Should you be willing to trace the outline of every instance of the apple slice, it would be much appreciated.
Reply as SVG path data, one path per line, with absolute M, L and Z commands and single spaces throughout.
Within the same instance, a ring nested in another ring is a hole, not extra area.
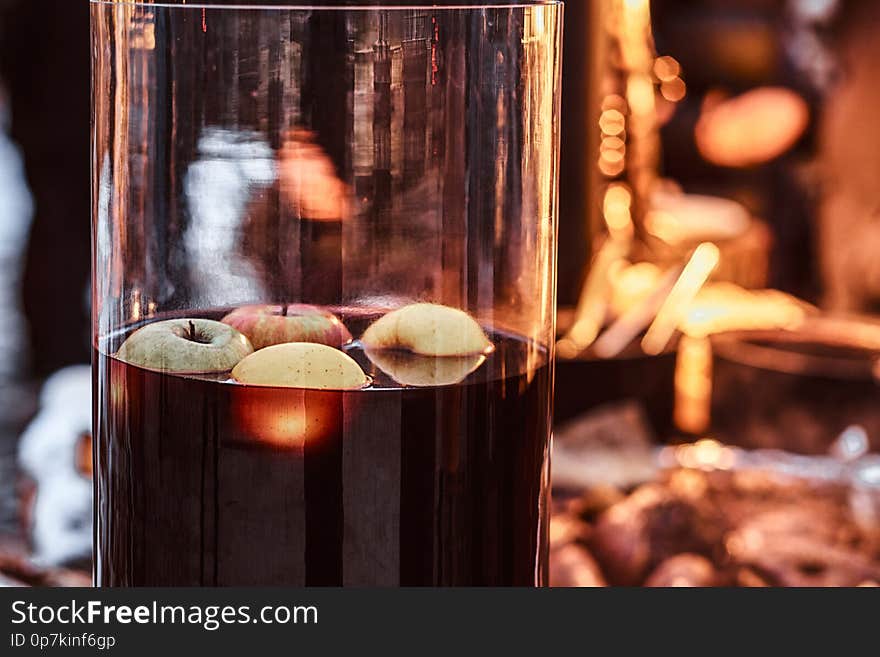
M 243 359 L 234 369 L 231 376 L 240 383 L 251 385 L 300 388 L 322 390 L 351 390 L 364 388 L 369 384 L 370 380 L 357 363 L 350 357 L 341 351 L 328 346 L 314 343 L 287 343 L 264 348 Z
M 124 343 L 115 356 L 121 361 L 153 370 L 176 373 L 213 373 L 228 372 L 244 358 L 253 352 L 253 347 L 247 338 L 229 325 L 206 319 L 173 319 L 151 323 L 137 330 Z
M 473 318 L 462 310 L 437 304 L 420 303 L 406 306 L 387 314 L 372 324 L 363 335 L 361 341 L 365 348 L 374 350 L 389 349 L 400 349 L 424 356 L 445 357 L 457 357 L 490 353 L 494 347 L 480 326 Z
M 352 340 L 351 334 L 340 320 L 333 314 L 316 306 L 300 304 L 288 305 L 254 305 L 244 306 L 229 313 L 222 321 L 236 329 L 249 338 L 255 350 L 283 343 L 304 342 L 323 344 L 333 347 L 341 347 Z

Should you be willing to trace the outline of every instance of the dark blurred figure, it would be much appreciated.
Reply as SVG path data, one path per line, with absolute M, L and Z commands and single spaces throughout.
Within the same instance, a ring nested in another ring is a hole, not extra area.
M 66 365 L 89 361 L 88 283 L 90 262 L 89 108 L 90 83 L 89 64 L 89 3 L 84 0 L 0 0 L 0 74 L 8 92 L 11 111 L 11 137 L 23 151 L 28 183 L 35 202 L 35 215 L 27 251 L 23 287 L 24 308 L 30 328 L 32 374 L 41 378 Z

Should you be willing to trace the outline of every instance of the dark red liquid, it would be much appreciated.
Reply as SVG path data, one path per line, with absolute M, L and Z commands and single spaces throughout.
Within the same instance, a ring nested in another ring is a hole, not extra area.
M 372 388 L 349 392 L 249 387 L 222 381 L 158 373 L 127 364 L 103 353 L 116 351 L 118 340 L 96 351 L 96 581 L 101 586 L 222 585 L 379 585 L 533 585 L 546 583 L 546 494 L 552 372 L 544 352 L 515 337 L 494 334 L 495 352 L 461 383 L 431 387 L 403 387 L 379 369 L 356 347 L 348 351 L 375 380 Z

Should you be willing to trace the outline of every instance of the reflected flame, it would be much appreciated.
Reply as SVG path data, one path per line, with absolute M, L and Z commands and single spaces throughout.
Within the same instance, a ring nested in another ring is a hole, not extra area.
M 133 298 L 131 306 L 130 319 L 133 323 L 139 321 L 142 317 L 142 308 L 140 296 L 140 291 L 136 290 L 133 294 Z
M 282 192 L 299 215 L 304 218 L 319 221 L 341 221 L 349 216 L 348 188 L 336 175 L 335 168 L 331 160 L 317 144 L 313 143 L 311 133 L 304 131 L 293 131 L 279 153 L 279 172 Z
M 84 433 L 79 438 L 76 444 L 75 461 L 76 470 L 82 475 L 87 478 L 92 478 L 93 474 L 93 437 L 91 433 Z
M 240 441 L 257 445 L 261 444 L 285 448 L 302 448 L 306 442 L 324 440 L 336 431 L 341 430 L 343 411 L 343 392 L 272 388 L 265 388 L 235 385 L 232 394 L 231 412 Z

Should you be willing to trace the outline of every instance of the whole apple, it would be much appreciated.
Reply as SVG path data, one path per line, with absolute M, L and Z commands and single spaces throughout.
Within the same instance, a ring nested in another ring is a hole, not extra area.
M 333 347 L 340 347 L 352 341 L 352 335 L 335 314 L 318 307 L 304 304 L 291 304 L 289 305 L 251 305 L 238 308 L 223 318 L 222 322 L 231 326 L 249 338 L 255 350 L 284 343 L 303 342 L 321 344 Z
M 134 332 L 123 344 L 115 355 L 120 361 L 154 370 L 177 373 L 218 373 L 230 371 L 244 358 L 254 352 L 252 346 L 246 337 L 229 325 L 206 319 L 174 319 L 151 323 Z

